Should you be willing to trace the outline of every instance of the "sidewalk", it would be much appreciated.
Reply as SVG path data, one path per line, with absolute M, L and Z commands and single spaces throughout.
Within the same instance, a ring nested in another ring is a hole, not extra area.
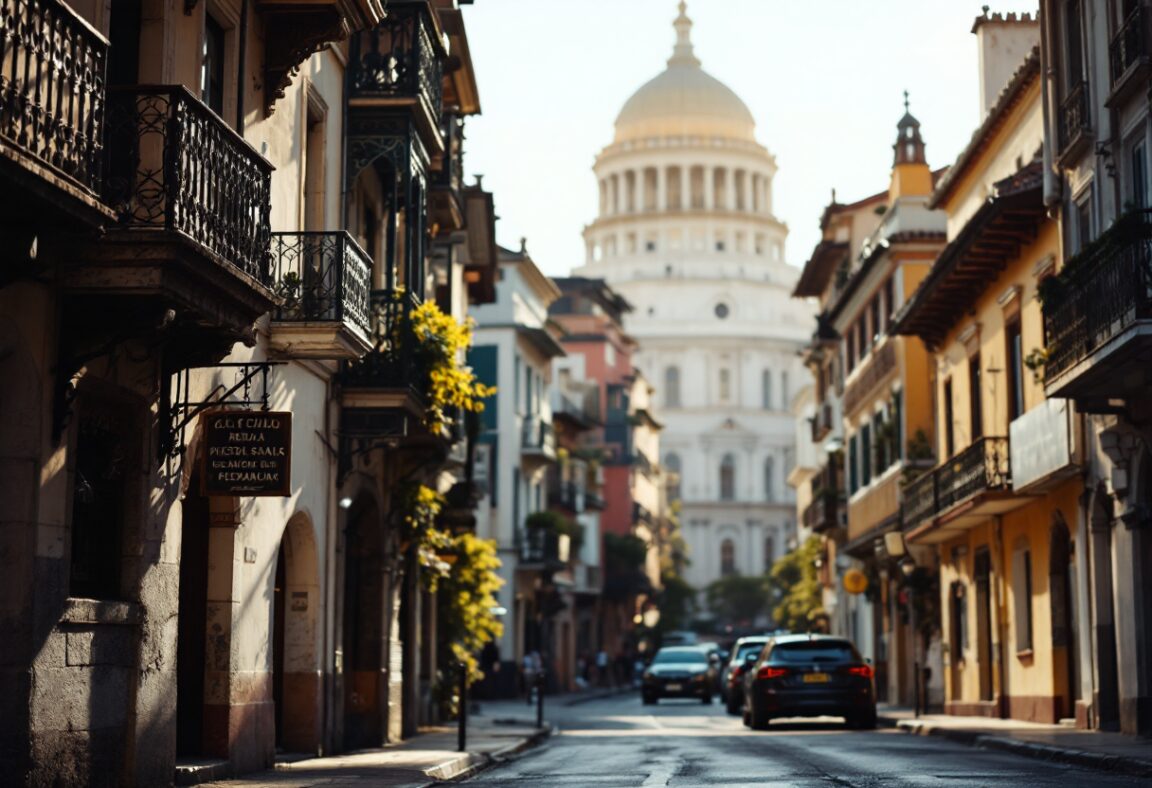
M 262 788 L 269 785 L 278 788 L 362 788 L 366 785 L 400 788 L 423 788 L 445 780 L 460 779 L 508 758 L 546 739 L 552 732 L 551 725 L 535 728 L 535 708 L 519 704 L 514 719 L 509 716 L 510 706 L 504 703 L 484 702 L 480 713 L 468 716 L 468 752 L 457 752 L 457 728 L 453 726 L 423 729 L 419 735 L 403 742 L 377 749 L 358 751 L 334 756 L 278 762 L 275 769 L 234 779 L 199 783 L 199 785 L 232 788 Z
M 938 736 L 979 747 L 1002 750 L 1025 756 L 1142 777 L 1152 777 L 1152 739 L 1117 733 L 1083 730 L 1060 725 L 1049 725 L 1008 719 L 930 714 L 913 717 L 913 709 L 887 706 L 882 703 L 879 707 L 879 720 L 882 727 L 894 727 L 911 734 Z

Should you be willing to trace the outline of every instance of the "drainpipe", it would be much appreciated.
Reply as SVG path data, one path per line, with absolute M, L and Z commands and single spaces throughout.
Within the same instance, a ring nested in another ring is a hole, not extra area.
M 1042 108 L 1042 117 L 1044 140 L 1042 149 L 1043 191 L 1043 202 L 1050 214 L 1058 209 L 1061 196 L 1061 182 L 1054 171 L 1053 152 L 1053 145 L 1058 144 L 1051 117 L 1052 109 L 1056 106 L 1055 71 L 1051 61 L 1051 47 L 1053 32 L 1049 4 L 1042 2 L 1040 12 L 1041 30 L 1040 53 L 1040 69 L 1043 93 Z

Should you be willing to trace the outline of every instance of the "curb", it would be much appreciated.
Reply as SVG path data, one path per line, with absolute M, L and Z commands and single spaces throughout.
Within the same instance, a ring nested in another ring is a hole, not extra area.
M 937 736 L 972 746 L 1003 751 L 1030 758 L 1081 766 L 1088 768 L 1139 777 L 1152 777 L 1152 761 L 1070 748 L 1059 747 L 974 731 L 952 729 L 914 720 L 896 720 L 896 728 L 912 735 Z
M 490 767 L 512 759 L 516 755 L 544 741 L 554 733 L 554 728 L 549 722 L 545 726 L 521 741 L 507 745 L 490 753 L 477 753 L 471 752 L 463 753 L 451 760 L 424 770 L 424 774 L 433 780 L 420 788 L 433 788 L 446 782 L 454 782 L 467 779 Z

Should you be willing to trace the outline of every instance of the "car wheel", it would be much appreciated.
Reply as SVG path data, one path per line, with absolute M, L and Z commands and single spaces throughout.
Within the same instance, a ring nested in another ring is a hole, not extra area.
M 768 729 L 771 717 L 767 712 L 759 709 L 753 704 L 750 703 L 750 727 L 754 730 L 764 730 Z
M 643 705 L 655 705 L 658 699 L 655 695 L 648 693 L 642 693 L 642 701 Z
M 742 722 L 745 727 L 749 727 L 751 724 L 751 719 L 750 714 L 747 708 L 744 708 L 742 715 Z
M 726 709 L 728 714 L 733 715 L 741 714 L 741 707 L 736 703 L 735 699 L 730 696 L 726 704 Z
M 706 695 L 702 696 L 701 701 L 703 705 L 712 705 L 712 697 L 711 693 Z
M 874 710 L 860 714 L 848 718 L 849 726 L 857 729 L 866 730 L 874 730 L 877 726 L 877 714 Z

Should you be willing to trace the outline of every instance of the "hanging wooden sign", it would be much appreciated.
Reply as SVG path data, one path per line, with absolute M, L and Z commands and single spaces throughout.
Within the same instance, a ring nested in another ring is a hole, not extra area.
M 219 411 L 200 416 L 205 423 L 202 477 L 202 493 L 206 496 L 290 496 L 291 440 L 292 412 L 254 411 Z

